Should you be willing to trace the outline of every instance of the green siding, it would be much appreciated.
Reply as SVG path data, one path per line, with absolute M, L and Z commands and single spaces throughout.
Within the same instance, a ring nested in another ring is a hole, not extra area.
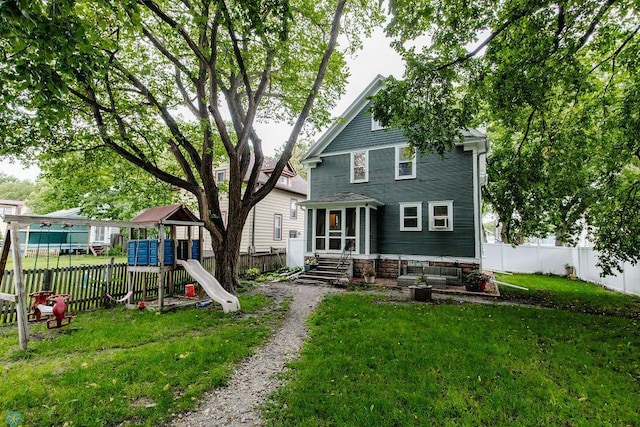
M 378 253 L 378 232 L 374 233 L 371 233 L 370 240 L 370 253 Z M 380 210 L 371 210 L 370 222 L 371 230 L 377 230 L 378 217 Z
M 358 149 L 390 144 L 400 144 L 405 142 L 406 140 L 400 131 L 396 129 L 384 129 L 373 131 L 371 129 L 371 115 L 367 112 L 368 104 L 366 108 L 352 120 L 332 142 L 323 150 L 323 154 L 346 151 L 352 151 Z
M 471 152 L 464 152 L 459 147 L 442 157 L 435 155 L 426 155 L 417 159 L 417 179 L 395 181 L 395 148 L 376 149 L 370 144 L 369 159 L 369 183 L 350 184 L 350 157 L 349 153 L 322 157 L 322 162 L 312 171 L 311 190 L 311 199 L 340 192 L 352 192 L 373 197 L 385 203 L 377 212 L 378 220 L 372 223 L 372 230 L 376 229 L 376 234 L 371 236 L 371 253 L 406 254 L 440 256 L 475 257 L 473 199 L 473 157 Z M 454 232 L 428 232 L 428 201 L 454 200 Z M 399 222 L 399 202 L 422 202 L 422 232 L 401 232 Z M 361 123 L 363 116 L 370 129 L 370 118 L 361 114 L 348 127 Z M 345 129 L 329 147 L 343 147 L 336 143 L 347 135 Z M 361 140 L 350 145 L 349 149 L 359 148 Z M 377 222 L 377 229 L 373 227 Z

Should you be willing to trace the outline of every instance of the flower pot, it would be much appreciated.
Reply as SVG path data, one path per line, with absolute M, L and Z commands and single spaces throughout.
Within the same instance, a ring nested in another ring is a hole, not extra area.
M 365 283 L 370 284 L 376 283 L 375 282 L 375 276 L 364 276 L 364 279 Z
M 310 265 L 306 265 L 305 263 L 304 267 L 304 271 L 309 271 L 310 269 Z
M 410 300 L 420 301 L 425 302 L 423 301 L 428 301 L 432 299 L 432 286 L 428 285 L 428 286 L 409 286 L 410 296 Z

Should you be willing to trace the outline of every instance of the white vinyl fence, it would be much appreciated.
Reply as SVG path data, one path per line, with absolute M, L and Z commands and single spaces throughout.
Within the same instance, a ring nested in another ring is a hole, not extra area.
M 627 263 L 623 264 L 624 272 L 613 276 L 600 277 L 601 269 L 596 266 L 598 253 L 593 248 L 577 247 L 563 247 L 532 245 L 525 245 L 514 247 L 508 244 L 495 243 L 491 244 L 483 244 L 483 268 L 492 271 L 503 271 L 523 273 L 545 273 L 565 275 L 565 264 L 569 264 L 575 267 L 575 273 L 578 278 L 586 281 L 598 283 L 610 289 L 624 293 L 640 295 L 640 265 L 633 266 Z
M 287 242 L 286 259 L 286 263 L 287 267 L 299 267 L 304 266 L 304 255 L 305 251 L 304 242 L 304 238 L 289 238 Z

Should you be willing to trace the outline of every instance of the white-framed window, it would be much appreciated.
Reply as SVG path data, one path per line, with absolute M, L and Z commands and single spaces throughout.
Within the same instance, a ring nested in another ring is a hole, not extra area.
M 290 199 L 290 219 L 296 219 L 297 217 L 297 199 Z
M 368 151 L 364 150 L 366 151 L 351 152 L 351 183 L 355 183 L 368 182 Z
M 429 210 L 429 231 L 453 231 L 453 200 L 448 200 L 446 201 L 432 201 L 428 202 Z
M 371 123 L 371 130 L 373 131 L 382 130 L 386 128 L 379 122 L 381 121 L 376 120 L 372 114 L 371 118 L 372 122 Z
M 225 170 L 217 170 L 216 173 L 216 181 L 220 183 L 221 182 L 225 181 L 226 177 L 226 175 Z
M 422 202 L 407 202 L 405 203 L 400 203 L 400 231 L 422 231 Z
M 290 177 L 283 175 L 281 175 L 278 180 L 278 182 L 284 185 L 289 186 L 290 186 Z
M 282 214 L 274 214 L 274 223 L 273 236 L 273 240 L 282 240 L 282 224 L 283 218 Z
M 97 242 L 104 242 L 105 240 L 106 231 L 106 227 L 100 227 L 98 226 L 94 228 L 94 241 Z
M 395 156 L 395 180 L 412 179 L 416 178 L 416 153 L 407 145 L 402 146 L 397 146 Z

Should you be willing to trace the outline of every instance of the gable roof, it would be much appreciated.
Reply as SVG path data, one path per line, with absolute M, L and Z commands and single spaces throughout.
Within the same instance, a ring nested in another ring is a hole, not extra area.
M 275 188 L 285 191 L 295 193 L 303 196 L 307 196 L 307 183 L 305 179 L 301 177 L 293 167 L 289 161 L 283 170 L 281 176 L 289 177 L 291 185 L 287 185 L 279 182 L 276 183 Z M 274 159 L 264 158 L 262 169 L 258 177 L 258 183 L 263 185 L 267 182 L 278 161 Z M 243 181 L 247 181 L 250 175 L 255 159 L 254 155 L 252 154 L 246 176 Z
M 373 80 L 334 123 L 331 126 L 309 149 L 302 158 L 301 163 L 306 164 L 319 162 L 319 156 L 326 148 L 349 124 L 356 116 L 362 112 L 369 102 L 371 97 L 375 95 L 383 88 L 385 76 L 378 74 Z M 461 133 L 464 137 L 464 141 L 456 141 L 456 145 L 461 146 L 466 150 L 476 149 L 480 152 L 486 152 L 488 149 L 488 141 L 486 134 L 476 129 L 468 128 L 462 130 Z
M 319 155 L 333 140 L 336 136 L 340 134 L 349 123 L 365 108 L 369 101 L 369 97 L 375 95 L 383 86 L 384 76 L 378 74 L 373 80 L 354 101 L 320 138 L 309 149 L 302 159 L 303 163 Z

